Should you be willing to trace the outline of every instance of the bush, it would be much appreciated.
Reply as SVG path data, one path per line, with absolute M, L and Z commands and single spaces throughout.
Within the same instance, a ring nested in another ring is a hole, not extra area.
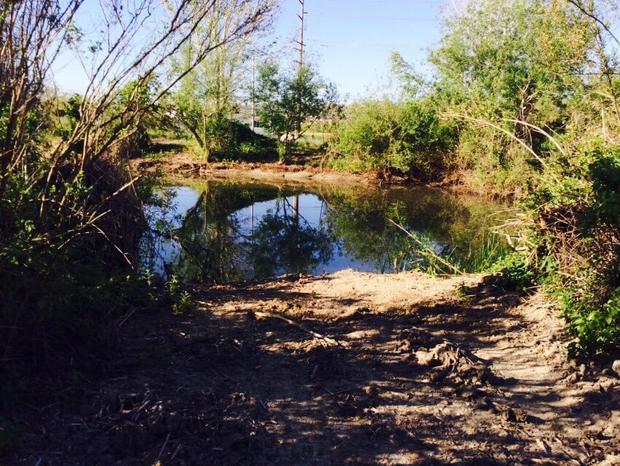
M 521 291 L 533 286 L 537 278 L 537 274 L 535 270 L 524 255 L 519 253 L 514 253 L 506 256 L 501 259 L 495 264 L 491 270 L 498 278 L 501 286 L 507 289 Z
M 246 161 L 263 160 L 275 160 L 277 157 L 277 142 L 272 138 L 256 133 L 247 125 L 237 121 L 231 121 L 231 133 L 234 139 L 234 144 L 230 153 L 221 155 L 232 157 Z
M 536 257 L 540 264 L 554 262 L 556 269 L 550 275 L 547 289 L 561 297 L 563 312 L 569 328 L 579 339 L 574 349 L 590 353 L 620 347 L 620 146 L 598 141 L 576 150 L 580 155 L 570 159 L 557 161 L 542 178 L 539 186 L 532 194 L 526 206 L 533 215 L 532 225 L 537 239 Z
M 29 267 L 6 267 L 1 271 L 0 292 L 3 297 L 0 307 L 0 319 L 4 324 L 0 330 L 2 341 L 2 350 L 8 361 L 21 361 L 20 366 L 13 368 L 21 373 L 29 367 L 35 370 L 47 369 L 54 370 L 67 365 L 68 360 L 73 359 L 72 365 L 82 367 L 90 366 L 93 360 L 107 357 L 116 337 L 110 325 L 111 319 L 119 318 L 132 310 L 152 308 L 160 298 L 156 288 L 150 286 L 145 279 L 134 274 L 129 274 L 120 267 L 106 267 L 91 256 L 89 262 L 80 257 L 79 251 L 75 250 L 73 255 L 56 258 L 33 257 Z
M 332 165 L 338 168 L 356 171 L 364 171 L 371 170 L 386 173 L 394 171 L 424 180 L 435 180 L 444 174 L 450 163 L 450 155 L 455 139 L 455 128 L 442 124 L 428 102 L 421 100 L 404 103 L 395 103 L 388 101 L 367 101 L 353 105 L 345 118 L 337 127 L 335 139 L 332 148 L 333 152 Z
M 589 353 L 594 353 L 601 350 L 609 350 L 618 349 L 620 340 L 620 288 L 616 288 L 607 301 L 597 305 L 596 296 L 586 295 L 579 296 L 574 290 L 565 292 L 563 298 L 563 314 L 568 323 L 568 329 L 578 337 L 578 344 L 573 344 L 572 351 L 582 351 Z

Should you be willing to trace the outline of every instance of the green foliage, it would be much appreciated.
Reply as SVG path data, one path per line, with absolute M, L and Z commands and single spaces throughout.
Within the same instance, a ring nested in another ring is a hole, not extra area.
M 274 139 L 257 133 L 251 130 L 249 126 L 233 120 L 230 124 L 230 132 L 231 142 L 227 152 L 220 154 L 216 154 L 217 157 L 231 159 L 247 161 L 271 161 L 275 160 L 275 156 L 278 149 L 278 145 Z
M 398 53 L 392 56 L 392 68 L 403 89 L 402 103 L 372 101 L 354 105 L 338 129 L 334 147 L 334 166 L 355 170 L 399 171 L 425 179 L 438 179 L 454 170 L 470 187 L 520 199 L 524 212 L 519 252 L 508 256 L 495 255 L 490 241 L 488 258 L 477 265 L 497 274 L 505 286 L 523 290 L 540 283 L 553 293 L 561 292 L 569 328 L 580 338 L 576 349 L 590 352 L 619 346 L 617 313 L 620 282 L 620 151 L 616 136 L 620 127 L 618 63 L 605 44 L 605 32 L 594 19 L 605 11 L 599 0 L 584 6 L 589 15 L 564 0 L 482 0 L 467 3 L 460 13 L 448 18 L 440 46 L 429 55 L 436 74 L 432 82 L 424 82 Z
M 596 220 L 599 224 L 614 225 L 620 228 L 620 146 L 604 147 L 599 146 L 595 150 L 592 161 L 589 166 L 589 176 L 592 181 L 592 187 L 593 199 L 591 208 Z
M 110 112 L 120 113 L 123 117 L 119 119 L 112 131 L 118 131 L 127 136 L 116 150 L 119 156 L 124 158 L 142 155 L 151 145 L 148 128 L 158 126 L 160 119 L 160 107 L 152 103 L 157 92 L 158 84 L 154 77 L 148 80 L 136 79 L 120 89 Z
M 408 100 L 414 99 L 420 95 L 427 84 L 419 74 L 415 72 L 414 68 L 408 63 L 404 59 L 396 50 L 390 57 L 391 71 L 392 73 L 400 83 L 403 93 Z
M 198 146 L 201 156 L 208 159 L 213 156 L 222 157 L 237 153 L 239 142 L 235 137 L 236 124 L 233 120 L 233 115 L 238 109 L 236 98 L 239 90 L 239 84 L 242 80 L 243 62 L 247 57 L 249 42 L 247 37 L 228 42 L 224 38 L 231 33 L 228 29 L 246 13 L 247 6 L 237 8 L 224 7 L 222 11 L 223 19 L 223 27 L 206 21 L 196 30 L 197 36 L 203 36 L 205 40 L 223 40 L 223 44 L 202 60 L 195 56 L 195 45 L 186 45 L 173 60 L 172 69 L 183 69 L 198 59 L 198 65 L 182 78 L 179 85 L 168 99 L 170 122 L 177 131 L 182 131 L 190 135 Z M 214 8 L 220 8 L 218 3 Z
M 289 153 L 291 146 L 300 136 L 303 128 L 307 129 L 311 123 L 325 113 L 335 103 L 335 89 L 333 85 L 324 83 L 313 69 L 306 64 L 299 72 L 289 75 L 282 73 L 278 65 L 274 62 L 268 62 L 260 68 L 256 96 L 258 107 L 258 113 L 261 124 L 280 140 L 281 146 L 279 153 L 282 159 Z
M 76 94 L 68 98 L 63 102 L 61 102 L 61 107 L 57 112 L 59 119 L 57 126 L 54 130 L 54 134 L 64 139 L 68 139 L 75 129 L 80 117 L 80 113 L 81 97 Z
M 349 108 L 347 117 L 342 121 L 337 129 L 333 149 L 336 153 L 331 163 L 336 167 L 359 171 L 371 170 L 385 172 L 393 170 L 425 180 L 437 179 L 446 172 L 450 165 L 451 150 L 454 144 L 456 134 L 454 128 L 441 123 L 429 100 L 417 100 L 398 104 L 388 101 L 369 101 L 356 104 Z
M 568 327 L 579 339 L 573 351 L 594 352 L 614 348 L 620 345 L 620 323 L 618 319 L 618 288 L 620 284 L 620 189 L 620 146 L 595 140 L 585 142 L 573 150 L 580 155 L 571 158 L 560 157 L 544 174 L 525 205 L 533 217 L 532 228 L 536 239 L 537 275 L 547 277 L 546 286 L 552 293 L 561 297 L 564 315 L 568 323 Z M 545 266 L 551 262 L 554 266 L 545 270 Z
M 616 288 L 606 302 L 598 304 L 594 295 L 580 295 L 572 290 L 565 291 L 562 297 L 563 313 L 568 322 L 568 327 L 578 338 L 578 343 L 572 345 L 572 352 L 583 351 L 590 353 L 595 353 L 602 350 L 618 350 L 620 346 L 620 288 Z
M 507 289 L 522 291 L 536 284 L 537 274 L 535 269 L 529 262 L 525 255 L 518 253 L 512 253 L 495 262 L 491 270 L 497 277 L 500 285 Z
M 157 105 L 152 104 L 158 85 L 157 80 L 153 78 L 146 80 L 138 78 L 119 89 L 106 112 L 108 116 L 119 115 L 111 119 L 112 123 L 106 128 L 105 134 L 111 135 L 118 132 L 122 141 L 115 149 L 115 153 L 123 158 L 141 155 L 149 148 L 151 142 L 148 132 L 149 128 L 159 126 L 161 118 L 160 109 Z M 51 134 L 65 141 L 70 140 L 82 116 L 84 102 L 80 95 L 76 94 L 67 98 L 61 97 L 54 102 L 57 107 L 54 112 L 56 118 L 48 124 Z M 72 149 L 79 152 L 83 147 L 83 138 L 73 143 Z
M 3 267 L 0 288 L 3 298 L 0 304 L 0 320 L 10 325 L 0 330 L 2 337 L 2 350 L 9 359 L 14 357 L 33 363 L 37 362 L 53 367 L 64 364 L 64 356 L 73 353 L 79 346 L 81 353 L 78 363 L 86 363 L 88 359 L 104 358 L 114 339 L 105 329 L 111 319 L 121 317 L 131 311 L 155 309 L 160 301 L 161 292 L 140 276 L 126 273 L 121 266 L 108 265 L 106 270 L 96 261 L 88 262 L 77 248 L 70 255 L 41 257 L 41 255 L 29 255 L 27 264 Z
M 177 275 L 172 275 L 166 284 L 166 292 L 171 303 L 171 307 L 174 314 L 184 314 L 194 309 L 196 305 L 190 294 L 183 286 Z
M 450 117 L 460 122 L 461 128 L 456 160 L 461 170 L 473 171 L 472 182 L 496 193 L 521 195 L 528 188 L 523 179 L 534 177 L 540 170 L 540 163 L 516 139 L 522 140 L 544 159 L 548 146 L 546 137 L 529 125 L 533 125 L 551 134 L 564 129 L 572 114 L 572 109 L 587 92 L 587 84 L 582 78 L 591 64 L 590 58 L 595 47 L 596 35 L 590 19 L 570 8 L 564 1 L 524 0 L 512 1 L 482 0 L 468 3 L 462 14 L 449 19 L 439 48 L 431 52 L 430 59 L 435 67 L 437 77 L 433 91 L 438 106 Z

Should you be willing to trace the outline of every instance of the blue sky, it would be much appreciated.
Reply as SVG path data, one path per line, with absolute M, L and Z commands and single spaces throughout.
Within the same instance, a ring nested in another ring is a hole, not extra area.
M 389 57 L 392 51 L 398 50 L 406 60 L 423 71 L 427 50 L 438 43 L 441 30 L 441 12 L 450 3 L 445 0 L 305 0 L 306 20 L 305 34 L 310 61 L 318 65 L 323 76 L 336 84 L 340 94 L 355 98 L 371 92 L 384 91 L 389 82 L 388 71 Z M 298 34 L 299 24 L 297 16 L 299 9 L 298 0 L 285 0 L 282 10 L 275 26 L 275 33 L 282 44 L 290 44 Z
M 392 51 L 397 51 L 420 72 L 428 71 L 426 60 L 428 50 L 437 45 L 441 37 L 442 14 L 467 0 L 305 0 L 306 19 L 305 36 L 308 60 L 318 66 L 321 74 L 325 79 L 336 84 L 341 99 L 348 101 L 370 95 L 390 94 L 393 89 L 390 85 L 389 72 L 389 57 Z M 297 57 L 292 50 L 299 28 L 299 0 L 280 0 L 281 8 L 274 25 L 270 40 L 276 39 L 278 46 L 270 49 L 284 63 L 292 64 Z M 54 80 L 63 92 L 79 92 L 84 89 L 86 81 L 85 75 L 71 53 L 64 53 L 54 68 Z M 91 24 L 84 32 L 96 30 L 93 24 L 99 16 L 97 1 L 87 0 L 78 18 L 81 23 Z M 618 33 L 620 28 L 615 24 L 613 30 Z
M 451 0 L 306 0 L 306 38 L 308 59 L 319 67 L 321 75 L 335 84 L 341 97 L 355 98 L 373 92 L 383 92 L 388 86 L 388 61 L 391 51 L 398 50 L 409 61 L 417 65 L 424 62 L 426 50 L 438 41 L 440 30 L 440 13 L 442 5 Z M 291 50 L 299 29 L 299 0 L 283 0 L 271 34 L 278 42 L 279 57 L 284 63 L 296 60 Z M 85 87 L 86 77 L 72 54 L 67 52 L 61 55 L 59 62 L 54 68 L 54 79 L 60 89 L 66 92 L 80 92 Z M 87 0 L 78 20 L 90 24 L 98 15 L 98 8 Z

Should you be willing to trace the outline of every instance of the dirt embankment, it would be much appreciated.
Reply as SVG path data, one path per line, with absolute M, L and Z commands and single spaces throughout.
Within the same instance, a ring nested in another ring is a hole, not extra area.
M 502 199 L 512 199 L 514 195 L 501 196 L 466 181 L 469 175 L 465 173 L 453 173 L 438 181 L 432 182 L 424 182 L 394 173 L 388 175 L 378 172 L 355 173 L 333 170 L 323 167 L 321 160 L 312 160 L 308 163 L 305 159 L 300 159 L 299 163 L 257 162 L 206 162 L 188 152 L 179 151 L 156 156 L 132 159 L 130 165 L 135 172 L 146 173 L 160 173 L 169 178 L 203 178 L 228 180 L 232 179 L 253 182 L 297 184 L 301 185 L 330 183 L 347 186 L 423 185 L 447 190 L 455 193 L 476 195 Z
M 136 171 L 145 172 L 160 172 L 169 176 L 179 176 L 192 178 L 201 177 L 213 179 L 227 179 L 231 178 L 261 182 L 313 183 L 317 182 L 334 183 L 349 185 L 369 184 L 381 184 L 382 180 L 372 173 L 362 174 L 347 173 L 330 170 L 317 166 L 297 164 L 238 162 L 206 162 L 187 153 L 180 152 L 159 157 L 152 157 L 133 159 L 130 164 Z
M 566 338 L 552 308 L 539 295 L 526 299 L 500 292 L 476 275 L 444 279 L 413 272 L 394 275 L 379 275 L 345 271 L 331 275 L 277 280 L 260 284 L 233 285 L 196 290 L 197 311 L 184 315 L 133 316 L 125 322 L 120 354 L 106 377 L 91 384 L 79 397 L 49 406 L 19 412 L 24 426 L 20 450 L 0 460 L 1 464 L 241 464 L 320 465 L 361 464 L 439 465 L 620 464 L 620 379 L 613 374 L 592 376 L 587 367 L 571 368 L 565 361 Z

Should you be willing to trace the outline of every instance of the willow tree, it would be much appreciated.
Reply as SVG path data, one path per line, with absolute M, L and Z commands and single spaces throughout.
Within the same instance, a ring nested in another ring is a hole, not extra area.
M 436 90 L 438 101 L 449 116 L 459 121 L 462 126 L 459 160 L 463 168 L 474 168 L 484 182 L 503 192 L 515 191 L 522 183 L 523 174 L 540 165 L 540 160 L 533 156 L 532 152 L 539 156 L 545 149 L 548 140 L 536 127 L 548 133 L 562 131 L 574 105 L 587 92 L 588 82 L 584 78 L 590 71 L 592 52 L 595 46 L 596 36 L 590 21 L 565 0 L 483 0 L 468 3 L 460 14 L 447 19 L 446 32 L 438 49 L 431 53 L 430 59 L 435 68 L 437 76 Z

